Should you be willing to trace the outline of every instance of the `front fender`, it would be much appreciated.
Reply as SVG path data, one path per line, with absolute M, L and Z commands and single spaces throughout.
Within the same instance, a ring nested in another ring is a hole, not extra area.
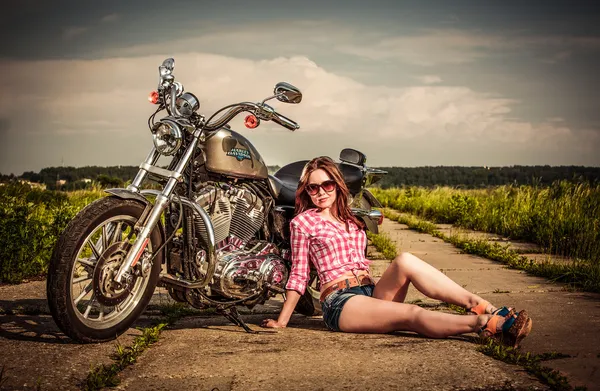
M 149 200 L 141 194 L 127 189 L 121 188 L 111 188 L 104 191 L 121 199 L 131 199 L 136 200 L 142 202 L 145 206 L 151 204 Z
M 105 193 L 106 192 L 118 198 L 123 199 L 134 200 L 138 201 L 144 205 L 146 209 L 143 216 L 147 216 L 147 212 L 151 209 L 153 205 L 150 200 L 149 200 L 141 194 L 127 189 L 121 188 L 112 188 L 110 189 L 105 189 Z M 166 234 L 165 229 L 160 219 L 158 220 L 158 227 L 164 244 L 167 238 Z M 165 246 L 163 251 L 165 252 L 164 255 L 163 260 L 167 261 L 167 246 Z

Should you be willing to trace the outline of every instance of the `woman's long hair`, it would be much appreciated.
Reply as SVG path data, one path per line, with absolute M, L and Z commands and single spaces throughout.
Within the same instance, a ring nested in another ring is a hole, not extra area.
M 295 213 L 299 214 L 313 207 L 316 207 L 312 201 L 310 196 L 306 191 L 310 175 L 316 170 L 321 169 L 325 171 L 331 179 L 335 181 L 336 185 L 336 200 L 331 209 L 333 216 L 346 224 L 346 229 L 348 229 L 348 220 L 354 222 L 361 230 L 364 226 L 363 222 L 353 215 L 348 204 L 349 189 L 346 185 L 342 174 L 333 160 L 326 156 L 321 156 L 313 159 L 306 164 L 302 172 L 296 193 L 295 204 Z

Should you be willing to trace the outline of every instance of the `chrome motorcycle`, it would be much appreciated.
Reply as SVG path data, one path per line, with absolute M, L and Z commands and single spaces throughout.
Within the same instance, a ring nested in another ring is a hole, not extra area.
M 294 215 L 295 194 L 299 178 L 306 161 L 295 162 L 270 175 L 260 155 L 248 140 L 227 125 L 237 115 L 246 111 L 245 126 L 253 129 L 263 121 L 272 121 L 292 131 L 299 129 L 297 123 L 279 113 L 265 102 L 272 99 L 291 104 L 300 104 L 303 94 L 293 85 L 283 82 L 275 86 L 273 95 L 258 103 L 244 102 L 226 106 L 207 118 L 198 113 L 200 103 L 196 96 L 186 91 L 173 75 L 174 59 L 166 59 L 159 68 L 159 88 L 148 99 L 159 107 L 147 121 L 155 144 L 127 189 L 107 189 L 109 195 L 93 202 L 80 211 L 69 224 L 57 242 L 50 263 L 47 282 L 47 297 L 53 318 L 63 332 L 76 341 L 91 342 L 111 340 L 127 330 L 146 308 L 157 286 L 165 287 L 173 299 L 201 309 L 211 307 L 247 331 L 252 332 L 240 317 L 236 306 L 253 307 L 278 294 L 284 294 L 290 268 L 289 222 Z M 339 165 L 350 190 L 352 212 L 364 222 L 367 230 L 377 232 L 383 218 L 381 212 L 372 208 L 382 206 L 365 187 L 381 178 L 386 172 L 365 167 L 365 155 L 353 149 L 343 149 Z M 318 314 L 318 278 L 313 270 L 308 288 L 295 310 L 304 315 Z M 167 115 L 156 122 L 154 117 L 164 109 Z M 161 167 L 158 163 L 161 156 L 171 160 Z M 162 191 L 143 186 L 151 182 Z

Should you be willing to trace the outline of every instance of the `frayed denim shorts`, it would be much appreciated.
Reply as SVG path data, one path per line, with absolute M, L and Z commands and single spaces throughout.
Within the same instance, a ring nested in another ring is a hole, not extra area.
M 372 297 L 375 285 L 363 285 L 339 290 L 332 293 L 327 296 L 324 302 L 322 302 L 323 320 L 328 328 L 333 331 L 341 331 L 339 328 L 339 319 L 341 315 L 343 307 L 348 300 L 353 296 L 360 295 Z

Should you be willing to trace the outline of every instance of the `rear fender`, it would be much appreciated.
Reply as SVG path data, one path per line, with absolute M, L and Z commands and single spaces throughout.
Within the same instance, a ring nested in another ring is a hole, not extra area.
M 363 195 L 370 204 L 372 208 L 383 208 L 383 206 L 377 199 L 369 190 L 365 189 L 363 191 Z
M 365 224 L 367 230 L 375 234 L 379 233 L 378 232 L 378 223 L 382 216 L 382 213 L 378 210 L 373 209 L 369 211 L 363 209 L 359 209 L 353 208 L 352 213 L 358 218 L 362 220 Z

